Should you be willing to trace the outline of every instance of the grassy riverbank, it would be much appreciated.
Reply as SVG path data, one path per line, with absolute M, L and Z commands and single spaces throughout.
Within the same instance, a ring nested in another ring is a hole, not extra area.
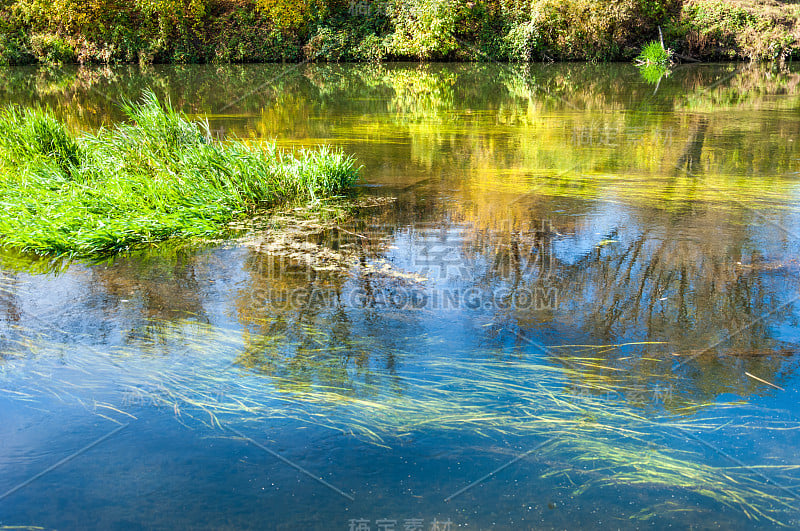
M 52 255 L 95 256 L 125 251 L 133 247 L 176 237 L 210 236 L 218 234 L 228 222 L 261 205 L 271 205 L 293 199 L 327 196 L 343 192 L 358 176 L 351 157 L 322 148 L 293 155 L 282 152 L 271 144 L 248 144 L 240 141 L 212 142 L 206 123 L 193 123 L 148 92 L 140 103 L 123 106 L 129 121 L 93 134 L 74 135 L 47 111 L 9 107 L 0 111 L 0 196 L 0 244 L 26 251 Z
M 0 63 L 121 62 L 159 63 L 296 61 L 471 60 L 533 61 L 550 60 L 632 60 L 646 43 L 658 38 L 658 27 L 662 27 L 666 45 L 686 58 L 707 60 L 730 59 L 780 60 L 800 55 L 800 7 L 796 1 L 768 0 L 669 0 L 659 3 L 649 0 L 493 0 L 477 2 L 462 0 L 207 0 L 134 0 L 122 3 L 115 0 L 55 0 L 51 2 L 11 0 L 0 0 Z

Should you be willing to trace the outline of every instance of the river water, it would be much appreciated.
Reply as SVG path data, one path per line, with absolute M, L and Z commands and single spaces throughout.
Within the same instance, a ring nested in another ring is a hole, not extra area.
M 353 198 L 328 202 L 315 211 L 293 210 L 276 222 L 257 222 L 218 242 L 169 244 L 101 262 L 55 262 L 6 251 L 0 252 L 0 525 L 53 529 L 381 529 L 746 528 L 800 525 L 800 422 L 798 360 L 800 288 L 800 70 L 731 64 L 681 66 L 660 80 L 646 80 L 630 65 L 285 65 L 0 69 L 0 104 L 48 105 L 74 129 L 95 129 L 120 119 L 119 102 L 150 88 L 195 119 L 207 119 L 214 137 L 274 140 L 288 150 L 330 144 L 354 155 L 363 169 Z

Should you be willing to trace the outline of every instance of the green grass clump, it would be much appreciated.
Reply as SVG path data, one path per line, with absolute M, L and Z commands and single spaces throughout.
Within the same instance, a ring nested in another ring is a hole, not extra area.
M 652 41 L 644 46 L 640 54 L 636 57 L 635 62 L 641 66 L 657 66 L 666 67 L 670 65 L 672 61 L 672 52 L 664 47 L 659 41 Z
M 0 245 L 47 255 L 92 256 L 113 254 L 140 245 L 172 238 L 217 235 L 228 222 L 262 205 L 273 205 L 293 199 L 314 199 L 337 194 L 347 189 L 359 175 L 352 158 L 324 147 L 294 155 L 280 151 L 271 143 L 212 142 L 207 122 L 191 122 L 167 103 L 162 105 L 153 93 L 147 92 L 141 102 L 122 105 L 129 121 L 95 133 L 76 137 L 48 111 L 8 107 L 0 111 Z

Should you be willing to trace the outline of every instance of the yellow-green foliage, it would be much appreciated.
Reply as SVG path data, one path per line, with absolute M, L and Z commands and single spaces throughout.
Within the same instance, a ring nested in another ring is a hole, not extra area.
M 517 9 L 517 24 L 527 23 L 529 34 L 534 27 L 538 38 L 537 47 L 543 52 L 560 59 L 590 59 L 597 58 L 608 59 L 633 56 L 635 48 L 656 30 L 656 26 L 678 10 L 679 2 L 674 0 L 665 2 L 650 2 L 646 0 L 625 0 L 613 2 L 602 0 L 528 0 L 527 5 L 527 17 Z
M 280 0 L 257 0 L 257 8 L 271 19 L 276 25 L 286 28 L 301 28 L 306 24 L 312 11 L 316 6 L 314 0 L 298 0 L 294 2 L 288 2 Z
M 239 62 L 291 60 L 338 61 L 375 61 L 387 59 L 450 60 L 631 60 L 663 27 L 668 48 L 705 57 L 781 59 L 797 52 L 800 38 L 798 5 L 769 0 L 755 2 L 712 0 L 493 0 L 479 2 L 468 0 L 131 0 L 0 0 L 0 63 L 127 62 Z
M 718 58 L 735 58 L 740 57 L 756 60 L 781 60 L 797 52 L 800 42 L 800 6 L 793 2 L 781 2 L 774 0 L 763 0 L 756 2 L 737 0 L 686 0 L 681 13 L 678 31 L 684 36 L 686 49 L 697 55 Z
M 457 48 L 458 44 L 455 38 L 455 25 L 456 19 L 453 2 L 449 2 L 445 0 L 411 0 L 406 2 L 397 2 L 392 17 L 395 27 L 391 44 L 394 52 L 400 55 L 414 56 L 424 59 L 438 58 L 445 57 Z

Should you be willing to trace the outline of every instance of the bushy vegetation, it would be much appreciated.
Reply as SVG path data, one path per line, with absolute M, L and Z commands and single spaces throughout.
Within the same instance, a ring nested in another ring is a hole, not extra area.
M 744 58 L 754 60 L 782 60 L 797 55 L 800 50 L 800 6 L 795 2 L 785 2 L 774 0 L 761 0 L 757 2 L 742 0 L 685 0 L 681 18 L 673 29 L 685 50 L 697 56 L 713 59 L 729 59 Z
M 645 66 L 660 66 L 664 67 L 669 65 L 672 59 L 671 51 L 665 48 L 660 42 L 653 41 L 644 46 L 644 47 L 636 59 L 637 64 Z
M 301 61 L 376 61 L 396 59 L 431 60 L 631 60 L 654 36 L 659 25 L 665 28 L 668 47 L 703 58 L 781 59 L 797 53 L 800 45 L 797 4 L 766 0 L 747 2 L 738 0 L 446 0 L 165 0 L 0 0 L 0 63 L 218 62 Z
M 0 127 L 5 132 L 0 138 L 0 244 L 18 249 L 53 255 L 95 256 L 127 250 L 131 247 L 176 237 L 217 235 L 227 222 L 261 205 L 269 205 L 295 198 L 313 198 L 342 192 L 358 177 L 351 158 L 324 148 L 290 155 L 267 143 L 252 145 L 240 141 L 214 142 L 206 124 L 191 122 L 167 105 L 161 105 L 152 93 L 147 93 L 141 103 L 123 105 L 129 121 L 95 133 L 76 137 L 47 111 L 8 107 L 0 111 Z

